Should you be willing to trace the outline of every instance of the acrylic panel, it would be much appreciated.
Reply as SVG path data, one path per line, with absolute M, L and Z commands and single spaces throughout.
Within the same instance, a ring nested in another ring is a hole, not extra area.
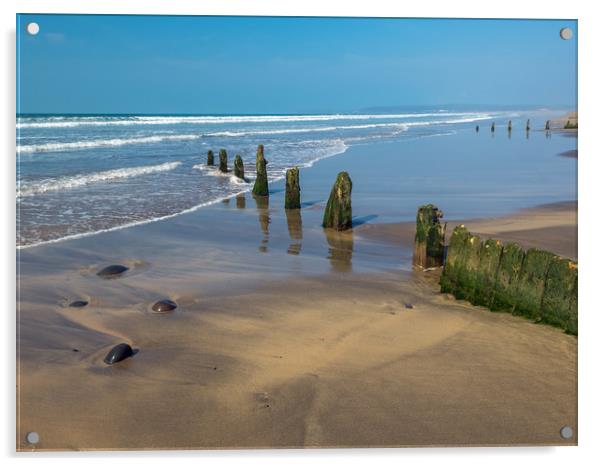
M 577 20 L 521 20 L 75 15 L 17 15 L 17 193 L 17 447 L 18 451 L 347 447 L 577 445 L 577 133 Z

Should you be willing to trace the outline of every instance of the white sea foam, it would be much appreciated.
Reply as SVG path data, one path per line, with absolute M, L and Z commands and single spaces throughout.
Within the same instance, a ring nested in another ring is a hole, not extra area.
M 244 189 L 239 189 L 224 196 L 218 197 L 171 214 L 136 221 L 101 229 L 79 233 L 67 235 L 63 237 L 40 241 L 34 243 L 17 245 L 17 249 L 25 249 L 46 244 L 55 243 L 92 236 L 97 234 L 110 232 L 170 219 L 185 214 L 191 213 L 201 208 L 213 205 L 226 199 L 230 199 L 236 196 L 250 191 L 252 187 L 252 183 L 244 183 Z M 339 139 L 331 141 L 332 145 L 313 152 L 316 157 L 302 164 L 296 164 L 300 167 L 311 167 L 316 161 L 343 153 L 349 148 L 344 141 Z M 279 172 L 270 176 L 270 184 L 283 179 L 285 174 Z M 208 169 L 205 165 L 199 164 L 192 168 L 201 168 Z M 243 187 L 242 183 L 236 185 Z
M 96 139 L 59 143 L 49 143 L 43 144 L 21 145 L 17 146 L 17 153 L 58 152 L 73 150 L 94 148 L 101 147 L 116 147 L 126 145 L 155 143 L 165 141 L 178 141 L 199 139 L 200 135 L 185 134 L 180 135 L 157 135 L 144 137 L 132 138 Z
M 262 123 L 312 122 L 321 121 L 350 120 L 397 119 L 439 117 L 448 117 L 470 115 L 475 115 L 475 113 L 459 112 L 436 112 L 432 113 L 406 113 L 384 114 L 338 114 L 316 115 L 260 115 L 222 116 L 142 116 L 120 117 L 115 116 L 105 117 L 48 117 L 39 122 L 37 117 L 26 117 L 18 118 L 17 129 L 36 128 L 69 128 L 81 126 L 114 126 L 149 125 L 200 124 Z
M 157 165 L 116 169 L 83 175 L 79 175 L 54 179 L 47 179 L 40 181 L 21 185 L 17 192 L 17 197 L 22 197 L 45 193 L 51 191 L 58 191 L 75 188 L 94 183 L 108 181 L 166 171 L 173 170 L 182 164 L 177 160 L 176 162 L 169 162 Z

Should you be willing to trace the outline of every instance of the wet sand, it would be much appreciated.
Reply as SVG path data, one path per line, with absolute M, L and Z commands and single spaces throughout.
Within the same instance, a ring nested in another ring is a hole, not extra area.
M 324 232 L 319 225 L 326 194 L 304 190 L 302 211 L 283 212 L 281 186 L 275 185 L 269 203 L 247 196 L 161 222 L 20 251 L 17 448 L 30 451 L 23 438 L 31 430 L 41 434 L 36 450 L 237 448 L 465 445 L 574 445 L 577 439 L 562 440 L 558 430 L 568 424 L 577 432 L 577 339 L 553 328 L 506 314 L 493 313 L 438 293 L 435 274 L 410 271 L 413 224 L 372 224 L 361 208 L 351 233 Z M 561 255 L 576 256 L 575 203 L 551 205 L 495 219 L 464 221 L 471 231 L 551 249 Z M 111 367 L 102 360 L 113 345 L 125 341 L 139 351 L 135 356 Z M 100 268 L 115 263 L 131 267 L 122 277 L 106 280 L 95 275 Z M 316 178 L 334 179 L 338 163 L 331 161 L 313 168 Z M 171 299 L 179 305 L 173 313 L 157 314 L 150 309 L 158 299 Z M 84 308 L 67 307 L 75 298 L 90 301 Z M 311 184 L 310 175 L 302 175 L 302 187 Z

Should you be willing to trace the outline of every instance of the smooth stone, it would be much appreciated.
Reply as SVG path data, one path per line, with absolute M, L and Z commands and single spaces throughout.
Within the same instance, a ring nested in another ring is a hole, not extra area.
M 114 364 L 134 355 L 134 353 L 130 345 L 126 343 L 120 343 L 111 349 L 104 359 L 105 363 L 110 365 Z
M 175 310 L 177 308 L 177 304 L 173 301 L 169 300 L 162 300 L 157 302 L 152 306 L 152 310 L 156 312 L 167 312 Z
M 406 309 L 412 309 L 415 307 L 412 304 L 406 303 L 405 306 Z
M 88 301 L 82 300 L 75 300 L 69 304 L 69 307 L 73 307 L 78 308 L 84 307 L 88 305 Z
M 98 276 L 103 277 L 114 277 L 123 273 L 130 269 L 129 268 L 125 266 L 121 265 L 111 265 L 104 268 L 97 273 Z

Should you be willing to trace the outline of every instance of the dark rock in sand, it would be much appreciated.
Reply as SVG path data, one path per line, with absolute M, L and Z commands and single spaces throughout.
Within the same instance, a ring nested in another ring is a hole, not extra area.
M 162 300 L 157 302 L 152 306 L 152 310 L 156 312 L 169 312 L 174 310 L 177 308 L 177 304 L 173 301 L 169 300 Z
M 119 276 L 130 269 L 126 266 L 120 265 L 111 265 L 104 268 L 97 273 L 98 276 L 105 278 L 111 278 Z
M 352 182 L 347 172 L 340 172 L 337 177 L 330 194 L 324 214 L 322 227 L 327 228 L 332 228 L 340 231 L 348 229 L 352 227 L 352 211 L 351 202 Z
M 134 353 L 130 345 L 126 343 L 120 343 L 111 349 L 111 350 L 104 359 L 104 363 L 111 365 L 115 363 L 119 362 L 134 355 Z
M 73 307 L 78 308 L 84 307 L 88 305 L 88 301 L 82 300 L 74 300 L 76 301 L 72 301 L 69 305 L 69 307 Z

